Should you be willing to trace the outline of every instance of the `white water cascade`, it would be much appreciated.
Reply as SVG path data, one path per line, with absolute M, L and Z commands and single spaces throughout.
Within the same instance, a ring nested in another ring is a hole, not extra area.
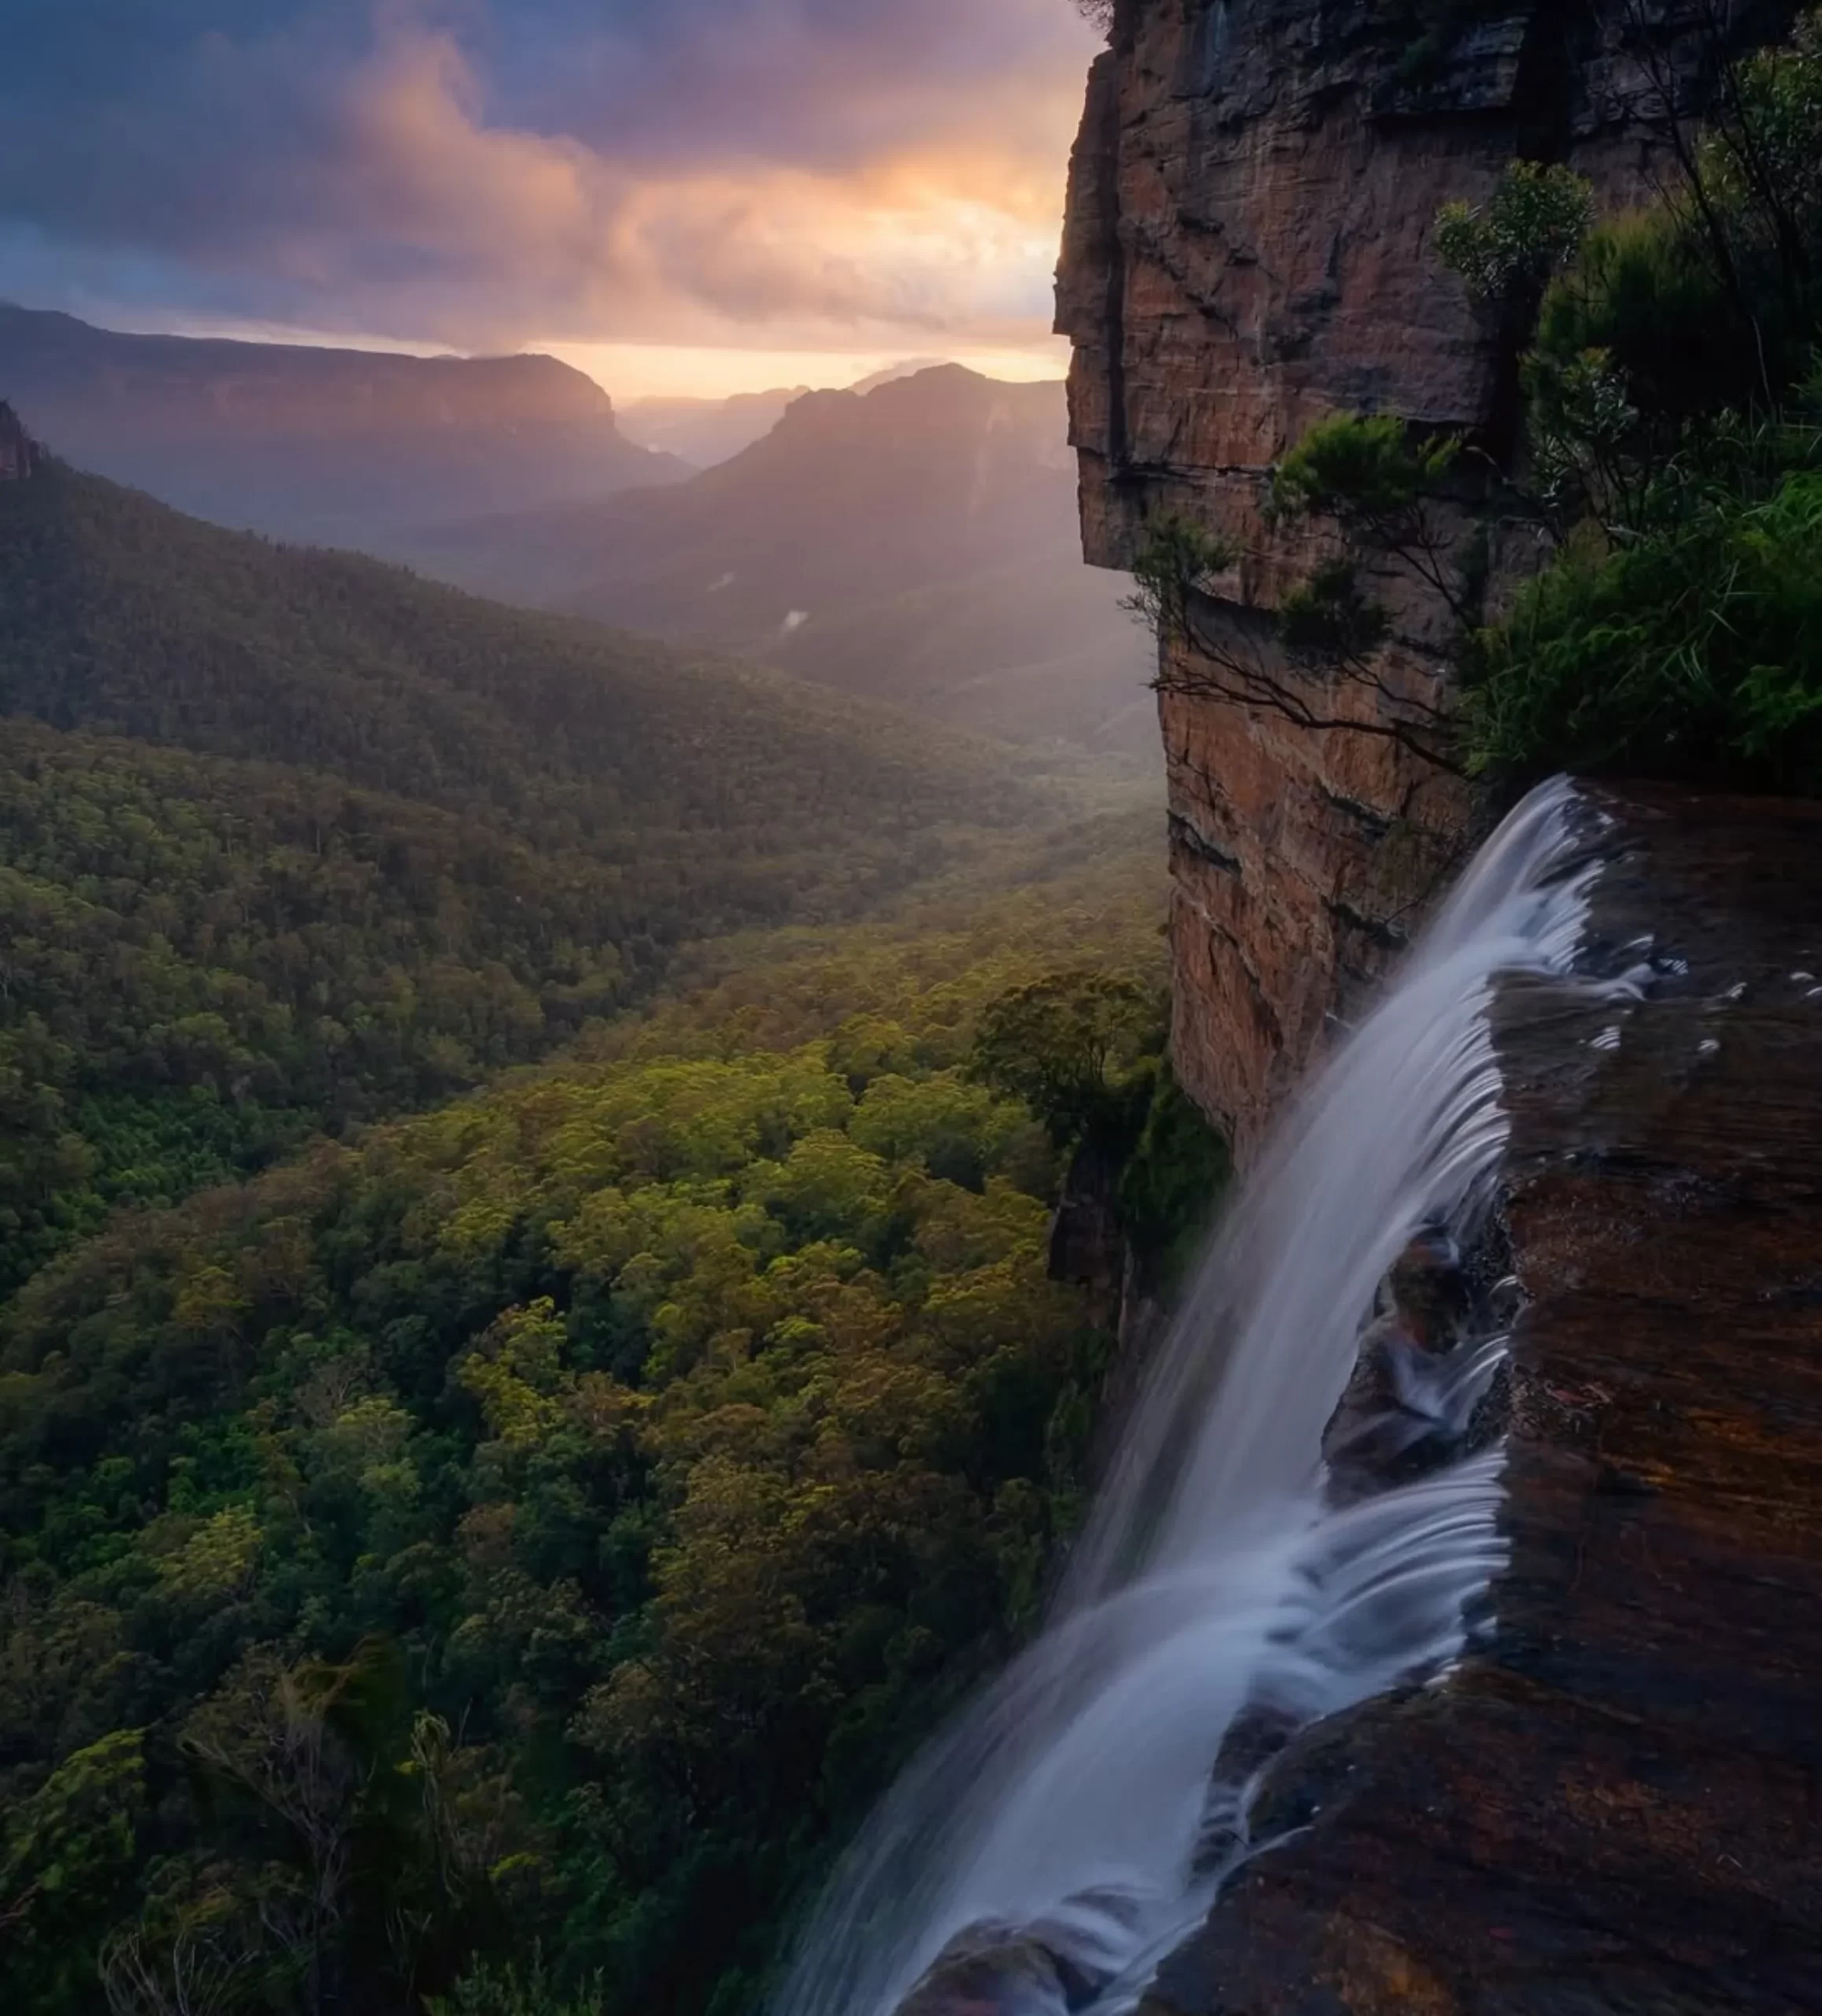
M 1465 1646 L 1472 1610 L 1498 1565 L 1499 1446 L 1447 1452 L 1495 1376 L 1505 1344 L 1491 1317 L 1433 1360 L 1412 1356 L 1396 1377 L 1399 1418 L 1445 1437 L 1441 1463 L 1362 1495 L 1341 1488 L 1324 1444 L 1389 1271 L 1418 1235 L 1472 1237 L 1508 1136 L 1488 1014 L 1496 983 L 1516 972 L 1567 976 L 1580 945 L 1594 867 L 1583 839 L 1591 816 L 1561 781 L 1534 792 L 1484 847 L 1369 1018 L 1344 1043 L 1291 1113 L 1219 1232 L 1148 1378 L 1112 1471 L 1039 1639 L 911 1766 L 846 1857 L 795 1952 L 776 2016 L 888 2016 L 906 2002 L 943 2009 L 942 1970 L 975 1954 L 992 1970 L 989 2005 L 1024 2016 L 1129 2009 L 1158 1960 L 1205 1915 L 1222 1877 L 1246 1851 L 1249 1729 L 1294 1730 L 1396 1684 L 1441 1673 Z

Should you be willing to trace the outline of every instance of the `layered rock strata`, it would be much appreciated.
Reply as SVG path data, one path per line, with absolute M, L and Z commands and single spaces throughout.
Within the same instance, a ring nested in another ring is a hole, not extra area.
M 1566 2016 L 1579 2012 L 1787 2012 L 1822 2008 L 1822 806 L 1634 796 L 1608 802 L 1618 858 L 1598 888 L 1591 939 L 1616 969 L 1652 951 L 1657 975 L 1642 1002 L 1508 994 L 1498 1015 L 1514 1132 L 1505 1201 L 1514 1266 L 1528 1299 L 1513 1347 L 1505 1531 L 1510 1551 L 1471 1655 L 1445 1684 L 1371 1705 L 1304 1738 L 1273 1770 L 1254 1812 L 1254 1839 L 1280 1837 L 1231 1882 L 1202 1933 L 1163 1966 L 1146 2003 L 1147 2016 Z
M 1198 614 L 1202 624 L 1286 691 L 1289 709 L 1212 698 L 1192 653 L 1167 651 L 1160 710 L 1168 764 L 1179 1073 L 1244 1154 L 1337 1014 L 1406 939 L 1413 917 L 1457 857 L 1473 810 L 1465 785 L 1383 732 L 1388 713 L 1439 702 L 1447 683 L 1441 606 L 1394 569 L 1373 584 L 1396 619 L 1383 676 L 1395 700 L 1313 677 L 1283 657 L 1269 618 L 1287 586 L 1334 550 L 1320 527 L 1268 532 L 1258 514 L 1266 472 L 1314 420 L 1339 410 L 1390 413 L 1502 449 L 1516 427 L 1516 358 L 1434 256 L 1432 220 L 1445 200 L 1483 198 L 1513 158 L 1568 161 L 1592 179 L 1604 208 L 1633 203 L 1651 186 L 1668 113 L 1700 96 L 1713 21 L 1743 43 L 1781 31 L 1790 7 L 1651 0 L 1119 0 L 1113 46 L 1095 65 L 1072 169 L 1057 322 L 1075 345 L 1070 395 L 1087 558 L 1107 567 L 1130 566 L 1156 516 L 1177 511 L 1231 540 L 1241 558 Z M 1525 546 L 1494 531 L 1493 587 L 1529 564 Z M 1477 512 L 1467 493 L 1442 528 L 1450 547 Z M 1290 717 L 1299 711 L 1354 725 L 1312 729 Z

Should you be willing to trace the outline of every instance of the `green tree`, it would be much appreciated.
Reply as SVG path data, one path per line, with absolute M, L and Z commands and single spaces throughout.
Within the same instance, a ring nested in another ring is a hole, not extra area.
M 968 1068 L 977 1080 L 1024 1102 L 1036 1114 L 1060 1147 L 1090 1140 L 1116 1142 L 1130 1137 L 1150 1096 L 1154 1064 L 1161 1045 L 1163 1014 L 1157 995 L 1129 980 L 1091 969 L 1078 969 L 1055 973 L 1013 990 L 991 1004 L 981 1019 Z
M 1436 249 L 1444 264 L 1460 276 L 1473 299 L 1509 313 L 1533 316 L 1543 288 L 1579 253 L 1594 220 L 1592 187 L 1586 180 L 1561 165 L 1520 161 L 1509 165 L 1485 202 L 1476 206 L 1458 200 L 1444 205 L 1435 218 Z
M 143 1731 L 123 1728 L 65 1758 L 35 1792 L 9 1805 L 0 1823 L 0 1940 L 9 1951 L 9 1972 L 24 2007 L 53 2007 L 91 1993 L 98 1946 L 106 1926 L 129 1904 L 140 1861 L 139 1831 L 146 1807 Z

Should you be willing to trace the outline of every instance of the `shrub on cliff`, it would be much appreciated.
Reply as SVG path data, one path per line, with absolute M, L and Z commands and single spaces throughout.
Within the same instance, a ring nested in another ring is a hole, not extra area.
M 1605 550 L 1591 529 L 1569 543 L 1554 566 L 1521 593 L 1510 621 L 1483 636 L 1466 698 L 1472 764 L 1482 773 L 1516 785 L 1561 767 L 1822 795 L 1822 473 L 1792 472 L 1762 501 L 1717 489 L 1684 514 L 1628 544 Z
M 1209 592 L 1214 577 L 1234 565 L 1239 556 L 1231 544 L 1179 513 L 1165 513 L 1146 522 L 1131 562 L 1135 591 L 1120 606 L 1142 621 L 1165 646 L 1183 643 L 1191 639 L 1195 597 Z
M 1461 276 L 1472 295 L 1479 302 L 1504 309 L 1535 304 L 1539 294 L 1554 273 L 1577 254 L 1592 223 L 1592 191 L 1588 181 L 1561 165 L 1520 161 L 1510 165 L 1484 204 L 1475 206 L 1459 201 L 1444 205 L 1436 220 L 1437 249 L 1445 264 Z
M 1161 1067 L 1144 1125 L 1121 1175 L 1117 1202 L 1122 1227 L 1145 1277 L 1170 1293 L 1186 1276 L 1233 1172 L 1230 1151 L 1192 1099 L 1182 1090 L 1168 1062 Z
M 1544 201 L 1542 171 L 1511 170 L 1502 232 L 1486 211 L 1446 210 L 1439 219 L 1439 246 L 1479 299 L 1503 276 L 1561 268 L 1543 292 L 1522 370 L 1528 428 L 1505 495 L 1557 549 L 1548 570 L 1520 593 L 1505 624 L 1473 636 L 1463 655 L 1469 768 L 1512 786 L 1561 766 L 1804 793 L 1822 793 L 1822 437 L 1816 422 L 1817 340 L 1822 338 L 1822 12 L 1805 17 L 1788 43 L 1723 68 L 1705 128 L 1670 137 L 1680 172 L 1653 208 L 1589 229 L 1564 264 L 1568 206 Z

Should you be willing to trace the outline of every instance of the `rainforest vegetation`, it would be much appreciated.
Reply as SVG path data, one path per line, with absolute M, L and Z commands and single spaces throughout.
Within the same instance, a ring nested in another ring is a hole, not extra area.
M 1092 1408 L 1110 1342 L 1046 1272 L 1049 1212 L 1061 1162 L 1086 1126 L 1143 1128 L 1157 1080 L 1158 951 L 1150 872 L 1126 857 L 1048 895 L 936 899 L 902 919 L 725 952 L 726 971 L 497 1088 L 160 1213 L 128 1216 L 35 1277 L 5 1310 L 0 1397 L 0 1785 L 1 1977 L 9 2007 L 130 2010 L 508 2009 L 739 2007 L 776 1940 L 780 1912 L 932 1714 L 1033 1618 L 1056 1541 L 1077 1514 Z M 188 1977 L 214 1984 L 206 2002 L 173 1999 Z
M 724 665 L 695 664 L 627 636 L 502 610 L 354 557 L 287 550 L 209 527 L 57 464 L 0 492 L 0 1293 L 121 1203 L 157 1204 L 267 1162 L 311 1133 L 417 1107 L 540 1053 L 651 992 L 681 943 L 751 925 L 853 916 L 921 877 L 978 858 L 1030 823 L 1038 796 L 966 743 L 880 732 L 880 721 L 814 691 Z
M 1082 1498 L 1088 1437 L 1110 1342 L 1081 1291 L 1049 1277 L 1050 1214 L 1072 1157 L 1126 1171 L 1119 1215 L 1148 1270 L 1165 1273 L 1222 1177 L 1221 1155 L 1165 1069 L 1153 810 L 1091 788 L 773 680 L 476 602 L 368 563 L 222 534 L 52 463 L 0 491 L 0 2003 L 37 2016 L 557 2016 L 748 2007 L 804 1888 L 913 1740 L 1030 1625 Z

